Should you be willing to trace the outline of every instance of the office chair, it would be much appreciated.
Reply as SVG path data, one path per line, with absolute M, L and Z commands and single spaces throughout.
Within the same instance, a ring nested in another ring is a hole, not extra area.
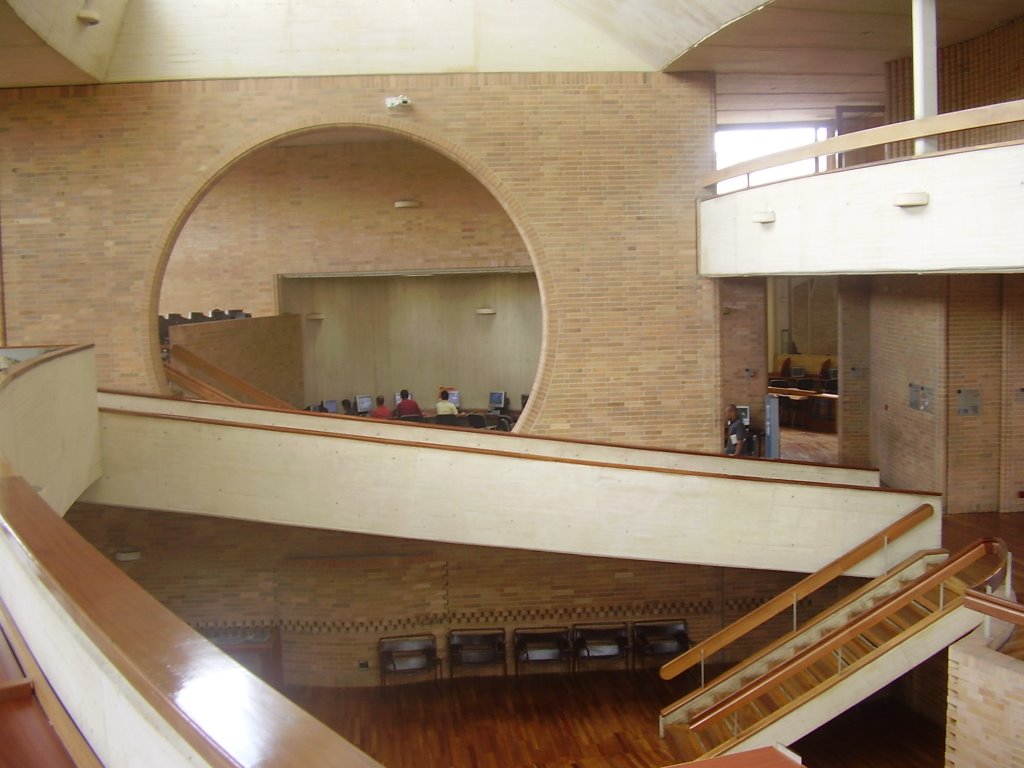
M 481 414 L 470 413 L 472 414 L 468 414 L 468 423 L 470 427 L 477 429 L 486 429 L 487 425 L 485 417 Z

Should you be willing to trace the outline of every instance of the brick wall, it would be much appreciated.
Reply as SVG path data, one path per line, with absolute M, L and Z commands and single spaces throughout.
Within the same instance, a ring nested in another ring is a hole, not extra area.
M 767 291 L 765 278 L 728 278 L 718 280 L 720 313 L 720 349 L 722 393 L 719 411 L 720 418 L 724 419 L 723 410 L 728 403 L 747 404 L 751 407 L 751 424 L 762 430 L 764 426 L 764 396 L 767 384 L 768 363 L 766 359 L 767 339 Z M 745 374 L 748 368 L 753 375 Z
M 872 338 L 870 368 L 872 443 L 872 465 L 880 467 L 882 483 L 891 487 L 936 491 L 945 490 L 945 443 L 947 278 L 943 276 L 881 276 L 873 278 L 870 319 Z
M 546 316 L 542 361 L 524 427 L 538 433 L 617 439 L 691 449 L 717 449 L 716 376 L 716 289 L 696 274 L 693 188 L 712 167 L 713 88 L 710 76 L 630 73 L 333 77 L 174 82 L 7 90 L 0 92 L 0 169 L 0 226 L 4 239 L 5 310 L 9 343 L 96 342 L 100 385 L 153 391 L 162 387 L 155 327 L 161 283 L 176 238 L 197 204 L 252 151 L 288 133 L 332 125 L 360 126 L 389 131 L 451 159 L 486 188 L 513 222 L 536 270 Z M 398 90 L 412 96 L 415 106 L 400 116 L 383 109 L 383 98 Z M 296 152 L 305 167 L 315 164 L 317 149 Z M 622 392 L 629 389 L 639 404 L 624 410 Z M 665 409 L 665 392 L 687 392 Z
M 1024 98 L 1024 18 L 1020 18 L 979 37 L 939 49 L 938 58 L 938 82 L 939 112 L 944 113 Z M 914 119 L 912 58 L 905 58 L 887 63 L 887 122 L 892 123 Z M 939 149 L 949 149 L 1005 141 L 1015 141 L 1024 138 L 1024 125 L 1010 124 L 943 135 L 939 139 Z M 894 155 L 910 155 L 913 150 L 911 142 L 904 142 L 890 148 Z
M 172 345 L 180 345 L 222 369 L 241 378 L 260 389 L 300 408 L 305 405 L 303 379 L 303 353 L 300 319 L 297 315 L 236 319 L 170 326 L 170 340 Z
M 870 358 L 871 354 L 871 279 L 867 277 L 843 276 L 838 279 L 837 300 L 839 358 L 841 365 L 839 384 L 840 399 L 837 404 L 837 420 L 840 463 L 853 466 L 871 466 Z
M 949 675 L 945 767 L 950 768 L 1003 768 L 1024 764 L 1024 662 L 981 646 L 973 635 L 949 648 Z
M 1000 473 L 999 487 L 1000 511 L 1024 511 L 1024 498 L 1020 497 L 1024 489 L 1024 441 L 1020 440 L 1024 432 L 1024 275 L 1002 275 L 1003 344 L 1002 367 L 1002 421 L 999 433 Z
M 207 632 L 234 626 L 276 626 L 281 627 L 285 682 L 310 685 L 374 685 L 377 679 L 376 642 L 385 635 L 433 632 L 442 644 L 449 628 L 499 626 L 507 628 L 686 616 L 694 638 L 702 639 L 803 577 L 797 574 L 551 554 L 519 550 L 461 546 L 233 521 L 171 513 L 77 505 L 66 517 L 99 551 L 110 554 L 121 548 L 140 548 L 142 558 L 119 565 L 180 618 Z M 787 613 L 721 658 L 737 660 L 789 629 Z M 807 619 L 860 581 L 844 578 L 799 605 L 800 616 Z M 370 662 L 367 670 L 358 668 L 362 660 Z
M 523 240 L 493 195 L 459 165 L 435 151 L 407 140 L 269 147 L 261 149 L 239 161 L 197 206 L 174 247 L 161 288 L 160 313 L 187 312 L 193 308 L 244 307 L 256 316 L 277 313 L 274 281 L 280 273 L 358 273 L 403 270 L 477 269 L 531 266 Z M 393 201 L 411 198 L 422 203 L 419 209 L 395 209 Z
M 949 290 L 947 357 L 948 362 L 947 443 L 950 456 L 947 467 L 946 492 L 948 509 L 958 512 L 989 511 L 999 509 L 999 481 L 1001 455 L 999 435 L 1002 421 L 1002 402 L 1003 318 L 1001 277 L 997 275 L 973 275 L 949 280 Z

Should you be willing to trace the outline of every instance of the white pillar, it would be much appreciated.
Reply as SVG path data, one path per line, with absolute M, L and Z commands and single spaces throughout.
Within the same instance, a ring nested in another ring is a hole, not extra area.
M 914 118 L 918 119 L 938 114 L 937 59 L 937 24 L 935 0 L 912 0 L 914 96 Z M 921 155 L 936 151 L 938 147 L 937 136 L 918 138 L 915 142 L 915 155 Z

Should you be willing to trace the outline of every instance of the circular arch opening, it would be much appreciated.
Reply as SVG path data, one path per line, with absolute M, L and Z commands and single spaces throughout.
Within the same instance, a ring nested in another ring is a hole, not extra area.
M 464 408 L 488 408 L 491 392 L 506 392 L 514 411 L 539 376 L 544 325 L 541 293 L 527 241 L 502 204 L 461 159 L 408 134 L 375 127 L 340 125 L 295 131 L 265 142 L 240 155 L 205 186 L 168 243 L 157 299 L 163 337 L 188 342 L 200 356 L 213 354 L 223 367 L 297 406 L 380 394 L 390 403 L 395 391 L 411 389 L 425 410 L 432 409 L 440 387 L 459 389 Z M 197 328 L 186 320 L 221 316 L 225 313 L 250 315 L 261 322 Z M 287 377 L 285 359 L 296 360 L 288 344 L 297 334 L 302 338 L 301 377 Z

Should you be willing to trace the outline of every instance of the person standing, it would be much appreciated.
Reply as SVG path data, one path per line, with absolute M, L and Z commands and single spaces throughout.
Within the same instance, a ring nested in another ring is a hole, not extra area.
M 731 404 L 726 407 L 725 413 L 726 421 L 726 436 L 724 450 L 725 455 L 734 456 L 745 455 L 748 433 L 735 405 Z

